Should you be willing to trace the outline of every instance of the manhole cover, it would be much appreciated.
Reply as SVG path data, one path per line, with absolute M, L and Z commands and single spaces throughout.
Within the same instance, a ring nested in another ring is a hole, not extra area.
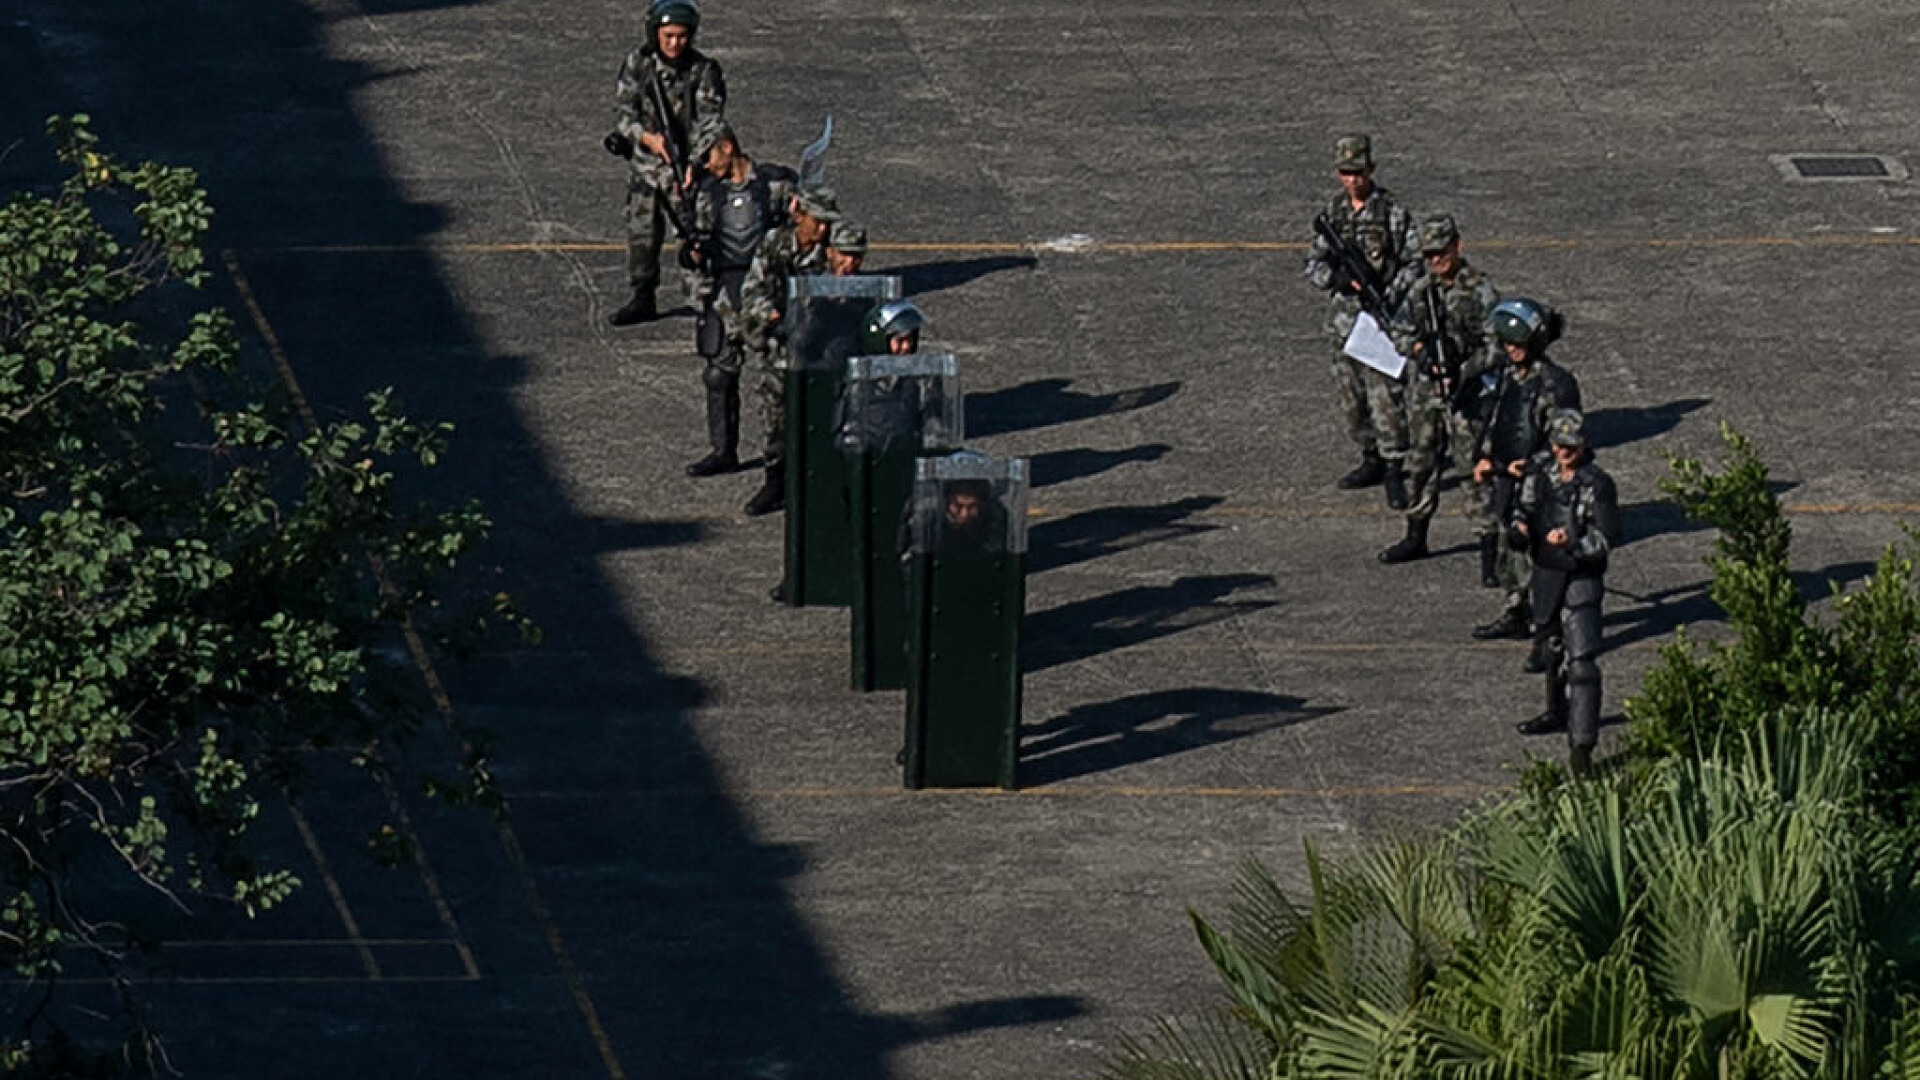
M 1887 182 L 1907 179 L 1907 170 L 1899 161 L 1883 155 L 1867 154 L 1840 154 L 1798 153 L 1794 154 L 1771 155 L 1773 162 L 1784 178 L 1791 182 L 1850 181 Z

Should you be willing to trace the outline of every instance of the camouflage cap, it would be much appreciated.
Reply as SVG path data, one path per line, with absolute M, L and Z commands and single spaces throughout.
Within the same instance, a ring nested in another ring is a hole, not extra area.
M 1370 170 L 1374 164 L 1371 152 L 1370 138 L 1365 135 L 1351 135 L 1339 139 L 1336 143 L 1335 152 L 1335 169 L 1340 172 L 1364 172 Z
M 832 223 L 840 221 L 842 216 L 837 204 L 837 196 L 833 189 L 824 185 L 810 185 L 799 188 L 793 196 L 798 210 L 823 222 Z
M 737 137 L 728 123 L 719 117 L 709 117 L 701 122 L 694 130 L 690 142 L 690 149 L 695 162 L 701 162 L 714 145 L 723 140 L 738 145 Z
M 1580 411 L 1572 409 L 1562 409 L 1554 411 L 1546 425 L 1548 442 L 1554 446 L 1583 448 L 1588 445 L 1584 417 Z
M 1433 214 L 1422 221 L 1420 231 L 1421 249 L 1424 254 L 1440 253 L 1459 240 L 1459 232 L 1455 220 L 1450 214 Z
M 868 250 L 868 232 L 865 227 L 843 219 L 833 227 L 829 240 L 829 247 L 843 254 L 864 255 Z

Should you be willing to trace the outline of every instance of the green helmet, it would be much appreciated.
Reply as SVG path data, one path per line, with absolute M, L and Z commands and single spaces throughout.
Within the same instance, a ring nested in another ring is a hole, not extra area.
M 1517 297 L 1499 302 L 1488 317 L 1488 324 L 1496 340 L 1504 344 L 1527 346 L 1531 352 L 1537 352 L 1560 338 L 1564 328 L 1564 321 L 1560 314 L 1531 298 Z
M 697 32 L 700 20 L 699 10 L 692 0 L 654 0 L 648 11 L 648 44 L 657 48 L 659 30 L 664 26 L 685 26 L 690 35 Z
M 1545 428 L 1550 445 L 1577 448 L 1584 448 L 1589 445 L 1584 416 L 1579 410 L 1562 409 L 1552 412 Z
M 904 298 L 881 302 L 873 310 L 865 323 L 865 345 L 870 354 L 878 355 L 889 352 L 889 344 L 894 339 L 910 335 L 917 335 L 927 322 L 925 315 L 912 301 Z

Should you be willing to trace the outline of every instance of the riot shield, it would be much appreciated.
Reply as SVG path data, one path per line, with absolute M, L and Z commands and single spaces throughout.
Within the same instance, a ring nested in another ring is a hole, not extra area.
M 905 527 L 916 462 L 921 455 L 951 451 L 962 437 L 962 402 L 957 359 L 950 353 L 858 357 L 849 359 L 837 427 L 837 441 L 847 460 L 849 523 L 851 531 L 851 683 L 856 690 L 897 689 L 905 686 L 905 589 L 902 559 L 906 549 Z
M 901 296 L 900 278 L 887 275 L 804 276 L 791 279 L 785 317 L 787 369 L 785 373 L 786 449 L 785 575 L 782 593 L 789 605 L 842 606 L 850 602 L 845 462 L 835 443 L 836 410 L 847 359 L 863 352 L 864 322 L 874 304 Z
M 923 458 L 918 463 L 908 535 L 907 600 L 907 704 L 904 785 L 908 787 L 1015 787 L 1021 692 L 1020 654 L 1024 596 L 1028 475 L 1026 459 L 995 460 L 969 450 L 947 456 Z

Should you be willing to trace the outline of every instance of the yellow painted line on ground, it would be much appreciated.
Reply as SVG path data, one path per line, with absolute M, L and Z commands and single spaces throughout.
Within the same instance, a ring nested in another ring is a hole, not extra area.
M 288 809 L 293 821 L 321 876 L 325 888 L 370 980 L 377 982 L 382 980 L 381 971 L 369 945 L 362 935 L 342 889 L 332 872 L 327 859 L 305 815 L 290 803 Z
M 1307 242 L 1245 240 L 1079 241 L 1065 239 L 1056 241 L 905 241 L 872 243 L 870 251 L 932 254 L 1080 255 L 1106 253 L 1139 254 L 1226 253 L 1303 253 L 1309 248 Z M 1920 247 L 1920 236 L 1877 234 L 1826 234 L 1805 236 L 1681 237 L 1524 237 L 1472 239 L 1472 248 L 1494 250 L 1567 250 L 1591 248 L 1632 248 L 1677 249 L 1838 247 Z M 626 244 L 618 241 L 453 241 L 445 243 L 272 245 L 249 249 L 249 254 L 352 255 L 437 254 L 518 254 L 623 252 Z
M 419 839 L 410 816 L 388 774 L 382 769 L 379 778 L 390 809 L 394 815 L 430 902 L 440 923 L 449 935 L 449 942 L 456 951 L 468 976 L 476 980 L 481 976 L 476 960 L 463 935 L 436 873 L 432 867 L 423 844 Z
M 1474 797 L 1500 792 L 1506 788 L 1483 784 L 1401 785 L 1332 787 L 1326 788 L 1283 787 L 1075 785 L 1015 789 L 971 788 L 909 790 L 898 787 L 872 786 L 853 787 L 809 786 L 749 789 L 729 794 L 751 799 L 780 800 L 918 800 L 944 798 L 1089 799 L 1251 799 L 1266 800 L 1339 798 Z M 665 798 L 717 797 L 721 794 L 709 789 L 669 789 L 652 791 L 612 792 L 603 790 L 531 792 L 519 793 L 518 798 L 540 800 L 604 799 L 624 797 Z
M 626 1075 L 603 1024 L 584 975 L 574 961 L 556 921 L 546 903 L 515 831 L 504 815 L 496 822 L 497 832 L 529 908 L 581 1014 L 611 1080 L 626 1080 Z M 320 426 L 293 370 L 292 364 L 258 301 L 234 251 L 222 252 L 227 270 L 304 422 L 314 431 Z M 402 632 L 414 662 L 421 674 L 444 724 L 451 728 L 452 704 L 416 629 L 409 623 Z M 383 589 L 389 588 L 383 563 L 374 556 L 373 567 Z

